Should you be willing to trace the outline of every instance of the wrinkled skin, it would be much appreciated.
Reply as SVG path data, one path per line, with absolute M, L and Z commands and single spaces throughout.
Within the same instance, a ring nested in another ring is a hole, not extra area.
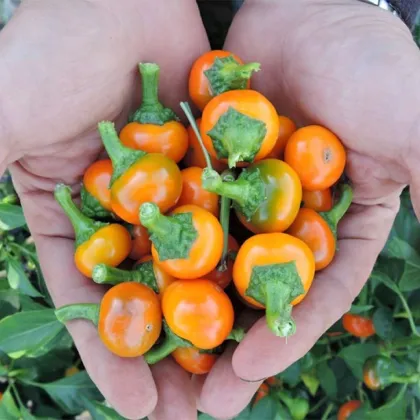
M 253 86 L 274 102 L 279 112 L 294 118 L 299 124 L 314 123 L 325 125 L 340 137 L 348 150 L 348 174 L 354 185 L 355 203 L 339 227 L 339 252 L 334 262 L 317 276 L 307 298 L 293 310 L 298 332 L 286 342 L 271 335 L 263 319 L 258 320 L 235 351 L 232 346 L 220 357 L 207 377 L 193 378 L 192 384 L 184 372 L 169 359 L 149 369 L 141 359 L 125 360 L 113 356 L 102 345 L 93 326 L 83 321 L 72 322 L 69 327 L 88 372 L 110 403 L 126 418 L 140 418 L 152 412 L 150 419 L 196 419 L 196 407 L 218 418 L 231 418 L 246 405 L 264 378 L 281 371 L 309 350 L 322 333 L 346 312 L 368 277 L 377 256 L 385 242 L 399 206 L 398 196 L 405 184 L 411 184 L 414 207 L 420 215 L 420 175 L 418 167 L 420 148 L 416 142 L 420 132 L 420 55 L 407 28 L 395 17 L 372 6 L 350 0 L 325 1 L 307 0 L 287 1 L 249 0 L 234 19 L 225 47 L 245 60 L 259 61 L 263 67 L 253 80 Z M 139 98 L 135 65 L 140 60 L 157 61 L 162 66 L 161 97 L 171 107 L 186 98 L 187 74 L 192 61 L 209 47 L 194 1 L 160 2 L 153 0 L 127 0 L 123 2 L 86 0 L 33 0 L 24 5 L 0 36 L 0 107 L 1 127 L 0 170 L 9 165 L 33 235 L 50 292 L 57 306 L 76 302 L 99 301 L 103 290 L 80 275 L 73 264 L 73 233 L 70 225 L 52 198 L 52 191 L 57 180 L 77 186 L 86 167 L 97 158 L 102 149 L 94 127 L 100 119 L 115 119 L 122 125 L 133 98 Z

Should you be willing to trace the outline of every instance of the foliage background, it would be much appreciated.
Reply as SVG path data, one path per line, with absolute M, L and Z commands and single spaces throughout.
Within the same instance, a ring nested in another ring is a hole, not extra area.
M 377 263 L 371 278 L 354 303 L 351 311 L 373 317 L 377 334 L 374 338 L 366 340 L 357 339 L 345 333 L 337 336 L 323 336 L 306 356 L 277 376 L 277 385 L 271 388 L 269 396 L 247 407 L 236 420 L 295 420 L 279 395 L 284 391 L 296 402 L 303 398 L 309 402 L 308 420 L 334 420 L 341 403 L 351 399 L 363 400 L 363 407 L 351 416 L 351 420 L 398 419 L 420 420 L 420 385 L 393 385 L 380 392 L 369 391 L 362 383 L 362 365 L 369 356 L 381 353 L 391 354 L 402 364 L 409 363 L 419 371 L 420 321 L 420 227 L 413 213 L 408 190 L 401 195 L 401 207 L 389 239 Z M 0 389 L 3 394 L 0 404 L 0 419 L 44 419 L 91 418 L 95 420 L 122 419 L 105 401 L 88 376 L 66 329 L 55 319 L 52 303 L 39 267 L 35 249 L 10 178 L 7 174 L 0 179 Z M 241 1 L 226 2 L 200 2 L 200 8 L 213 48 L 220 48 L 231 20 Z M 0 0 L 0 29 L 11 16 L 19 0 Z M 420 25 L 415 25 L 413 33 L 416 40 L 420 40 Z M 343 331 L 339 321 L 330 331 Z M 209 416 L 200 413 L 199 420 L 211 420 Z

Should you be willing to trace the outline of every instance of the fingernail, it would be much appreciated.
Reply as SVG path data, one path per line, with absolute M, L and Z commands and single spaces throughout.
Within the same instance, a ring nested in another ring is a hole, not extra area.
M 269 377 L 266 377 L 261 379 L 255 380 L 248 380 L 241 378 L 240 379 L 244 382 L 250 383 L 254 383 L 262 381 L 262 382 L 266 380 Z

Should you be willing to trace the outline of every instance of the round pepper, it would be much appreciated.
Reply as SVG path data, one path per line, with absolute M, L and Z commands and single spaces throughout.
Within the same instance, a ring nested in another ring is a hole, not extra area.
M 87 319 L 91 321 L 97 326 L 99 335 L 105 346 L 113 353 L 121 357 L 137 357 L 142 355 L 152 347 L 159 337 L 162 324 L 162 314 L 158 297 L 150 288 L 142 284 L 131 282 L 115 285 L 105 293 L 100 304 L 78 304 L 63 306 L 55 311 L 57 317 L 60 322 L 64 323 L 74 319 Z
M 75 264 L 79 271 L 88 277 L 91 277 L 93 268 L 97 264 L 103 263 L 113 266 L 117 266 L 128 257 L 131 247 L 131 238 L 129 233 L 126 228 L 118 224 L 112 224 L 95 221 L 89 218 L 78 209 L 72 200 L 71 195 L 71 189 L 63 184 L 57 184 L 54 194 L 56 199 L 68 217 L 75 231 L 75 245 L 76 249 L 74 257 Z
M 295 171 L 284 162 L 276 159 L 267 159 L 262 161 L 254 163 L 242 171 L 237 180 L 233 181 L 223 181 L 220 175 L 214 171 L 207 168 L 203 173 L 202 181 L 204 189 L 232 199 L 235 211 L 242 224 L 254 233 L 283 232 L 291 225 L 299 211 L 302 195 L 302 189 L 300 181 Z
M 158 96 L 159 66 L 154 63 L 140 63 L 139 68 L 142 79 L 142 103 L 139 109 L 133 113 L 128 124 L 120 131 L 120 138 L 123 145 L 149 153 L 161 153 L 178 163 L 184 156 L 187 151 L 188 145 L 188 134 L 186 129 L 172 110 L 163 106 L 159 101 Z
M 100 264 L 94 267 L 92 277 L 95 282 L 101 284 L 111 284 L 113 285 L 129 281 L 144 284 L 151 288 L 155 293 L 159 293 L 159 298 L 171 283 L 176 280 L 176 279 L 167 273 L 158 265 L 154 262 L 151 255 L 147 255 L 142 258 L 134 265 L 133 270 L 125 270 L 108 266 L 104 264 Z
M 147 229 L 140 225 L 131 226 L 132 246 L 130 253 L 128 257 L 134 260 L 138 260 L 144 256 L 150 254 L 151 250 L 151 244 L 148 233 Z
M 353 195 L 350 185 L 341 185 L 341 197 L 331 211 L 319 213 L 309 208 L 301 208 L 296 218 L 287 231 L 287 233 L 300 239 L 308 245 L 314 254 L 315 258 L 315 266 L 316 270 L 321 270 L 328 266 L 332 261 L 335 255 L 337 238 L 336 237 L 337 227 L 338 223 L 347 211 L 351 203 Z
M 177 363 L 185 370 L 190 373 L 198 375 L 205 374 L 209 372 L 215 363 L 219 355 L 210 353 L 205 353 L 201 352 L 198 348 L 194 347 L 180 347 L 172 352 L 172 356 Z
M 162 303 L 162 310 L 166 321 L 171 331 L 183 339 L 188 341 L 200 349 L 207 350 L 212 349 L 222 344 L 227 338 L 232 330 L 234 318 L 234 312 L 232 304 L 228 296 L 224 293 L 222 289 L 212 282 L 204 279 L 198 279 L 193 281 L 187 280 L 179 280 L 174 282 L 168 287 L 163 296 Z
M 298 129 L 288 140 L 285 151 L 285 161 L 296 171 L 300 178 L 304 189 L 311 190 L 320 190 L 328 188 L 338 181 L 344 170 L 346 162 L 346 153 L 344 147 L 340 141 L 332 132 L 325 128 L 320 126 L 313 125 Z
M 251 90 L 236 90 L 226 92 L 212 99 L 206 106 L 203 112 L 200 129 L 204 144 L 211 156 L 226 162 L 231 169 L 239 164 L 249 163 L 263 159 L 270 153 L 276 143 L 279 131 L 279 119 L 274 107 L 261 93 Z
M 259 70 L 260 66 L 258 63 L 243 64 L 239 57 L 232 53 L 222 50 L 214 50 L 206 52 L 202 55 L 194 62 L 189 75 L 189 95 L 194 103 L 201 111 L 213 97 L 230 90 L 250 88 L 250 78 L 253 72 Z
M 233 269 L 233 281 L 240 296 L 255 308 L 266 309 L 266 320 L 269 328 L 277 336 L 286 337 L 294 334 L 296 327 L 291 315 L 292 307 L 303 300 L 311 285 L 315 274 L 315 264 L 314 257 L 309 247 L 299 239 L 283 233 L 270 233 L 268 234 L 257 234 L 245 241 L 238 251 Z
M 343 404 L 339 409 L 337 416 L 337 420 L 348 420 L 351 414 L 358 409 L 361 405 L 361 401 L 359 400 L 350 400 Z
M 103 159 L 95 162 L 87 168 L 84 174 L 83 181 L 83 185 L 81 191 L 81 209 L 83 213 L 89 217 L 96 218 L 110 218 L 112 209 L 111 202 L 111 198 L 109 186 L 112 175 L 112 163 L 110 159 Z
M 227 255 L 225 259 L 221 256 L 221 261 L 215 269 L 203 277 L 214 282 L 220 287 L 224 289 L 231 283 L 233 276 L 232 278 L 234 259 L 232 255 L 235 255 L 239 249 L 239 245 L 235 238 L 231 235 L 228 235 L 228 240 Z
M 346 313 L 342 318 L 343 328 L 349 333 L 356 337 L 365 338 L 372 336 L 376 333 L 374 326 L 373 321 L 370 319 L 357 314 Z
M 162 215 L 156 205 L 152 203 L 144 203 L 140 209 L 140 218 L 142 225 L 148 229 L 152 245 L 152 255 L 154 260 L 168 273 L 174 277 L 181 279 L 194 279 L 204 276 L 215 268 L 219 261 L 223 250 L 223 230 L 217 218 L 206 210 L 194 205 L 186 205 L 178 207 L 168 216 Z
M 266 383 L 262 383 L 259 387 L 254 397 L 253 406 L 257 404 L 260 400 L 268 396 L 269 394 L 270 389 L 268 385 Z
M 189 167 L 181 171 L 183 183 L 182 192 L 180 197 L 177 203 L 177 207 L 184 205 L 191 204 L 196 205 L 208 211 L 218 217 L 219 213 L 219 198 L 217 194 L 208 191 L 202 188 L 202 183 L 201 178 L 203 169 L 198 167 Z
M 206 168 L 206 158 L 204 154 L 201 146 L 192 126 L 189 126 L 187 130 L 189 139 L 189 147 L 186 155 L 184 160 L 187 167 L 192 167 L 194 166 L 202 168 Z M 228 167 L 227 165 L 213 157 L 210 157 L 212 166 L 217 172 L 221 172 Z M 201 118 L 196 120 L 196 124 L 199 128 L 201 123 Z
M 279 115 L 279 132 L 278 137 L 276 143 L 274 147 L 271 151 L 266 157 L 268 158 L 283 159 L 284 151 L 287 142 L 290 137 L 296 130 L 296 125 L 292 120 L 287 117 Z
M 135 225 L 139 225 L 139 207 L 146 202 L 154 202 L 162 212 L 166 212 L 175 205 L 181 194 L 182 188 L 182 179 L 180 171 L 175 162 L 162 154 L 158 153 L 146 153 L 140 150 L 133 150 L 122 145 L 115 130 L 114 124 L 110 122 L 101 122 L 98 126 L 100 134 L 106 150 L 111 159 L 113 166 L 113 173 L 111 181 L 111 199 L 112 209 L 122 220 Z
M 331 190 L 332 189 L 328 188 L 323 190 L 317 190 L 311 191 L 303 189 L 302 196 L 303 207 L 311 209 L 318 212 L 330 211 L 333 206 L 333 202 Z

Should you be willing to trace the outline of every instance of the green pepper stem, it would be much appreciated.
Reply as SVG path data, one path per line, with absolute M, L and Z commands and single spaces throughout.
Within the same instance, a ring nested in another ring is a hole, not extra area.
M 200 131 L 197 126 L 196 122 L 194 118 L 190 107 L 188 103 L 189 102 L 181 102 L 180 105 L 181 108 L 184 112 L 196 136 L 202 150 L 206 163 L 208 169 L 213 169 L 210 157 L 208 152 L 204 145 L 201 135 Z
M 119 138 L 113 122 L 107 121 L 103 121 L 98 124 L 98 130 L 102 140 L 104 146 L 114 166 L 124 161 L 127 155 L 132 152 L 132 150 L 122 145 Z
M 323 213 L 327 215 L 329 219 L 334 226 L 337 226 L 338 223 L 347 212 L 351 204 L 353 197 L 353 192 L 351 186 L 347 184 L 342 184 L 340 187 L 341 194 L 339 199 L 330 211 Z
M 227 268 L 227 264 L 229 235 L 230 210 L 231 204 L 231 199 L 228 197 L 222 196 L 220 202 L 220 221 L 223 231 L 223 250 L 221 259 L 218 268 L 219 271 L 225 271 Z M 233 172 L 231 170 L 227 170 L 222 173 L 221 177 L 223 181 L 227 182 L 235 180 Z
M 247 202 L 248 191 L 250 184 L 247 180 L 239 178 L 231 181 L 225 180 L 214 170 L 205 168 L 203 171 L 202 176 L 202 185 L 204 189 L 210 192 L 215 193 L 221 196 L 232 200 L 239 204 L 239 206 L 244 207 L 246 206 Z
M 283 337 L 287 337 L 294 334 L 296 331 L 296 325 L 291 315 L 292 309 L 291 300 L 291 290 L 289 286 L 285 284 L 281 287 L 277 284 L 273 282 L 267 282 L 265 286 L 265 292 L 266 320 L 269 328 L 276 336 Z
M 68 217 L 74 229 L 76 238 L 83 236 L 89 233 L 90 230 L 92 234 L 97 230 L 95 226 L 94 221 L 82 213 L 72 200 L 71 193 L 71 188 L 63 184 L 57 184 L 55 188 L 54 195 L 56 200 L 60 205 Z
M 142 79 L 142 106 L 147 106 L 159 104 L 158 93 L 159 77 L 160 69 L 158 65 L 154 63 L 139 63 L 139 69 Z
M 252 73 L 260 70 L 260 64 L 255 62 L 245 64 L 227 63 L 220 69 L 220 75 L 225 77 L 229 77 L 231 85 L 234 85 L 243 80 L 247 80 L 251 77 Z
M 99 312 L 100 304 L 89 304 L 72 304 L 61 307 L 55 310 L 55 314 L 57 318 L 61 323 L 65 323 L 72 320 L 79 319 L 85 319 L 90 320 L 97 327 L 99 320 Z
M 239 327 L 232 329 L 230 333 L 227 338 L 227 340 L 231 340 L 235 341 L 239 343 L 242 341 L 246 334 L 245 329 L 240 327 Z
M 178 344 L 170 336 L 166 336 L 162 343 L 160 345 L 153 348 L 143 355 L 146 362 L 150 365 L 154 364 L 158 362 L 166 357 L 178 348 Z
M 96 283 L 101 284 L 116 284 L 130 281 L 141 282 L 141 273 L 136 270 L 128 271 L 130 270 L 124 270 L 109 266 L 105 264 L 99 264 L 94 267 L 92 274 L 92 278 Z
M 170 217 L 161 214 L 159 208 L 156 204 L 149 202 L 142 204 L 140 208 L 140 215 L 139 213 L 141 224 L 148 230 L 150 234 L 153 234 L 161 238 L 165 238 L 172 229 L 174 223 Z
M 391 377 L 391 381 L 392 383 L 405 384 L 409 384 L 418 383 L 420 380 L 420 375 L 419 373 L 415 373 L 413 374 L 408 376 L 404 376 L 392 375 Z

